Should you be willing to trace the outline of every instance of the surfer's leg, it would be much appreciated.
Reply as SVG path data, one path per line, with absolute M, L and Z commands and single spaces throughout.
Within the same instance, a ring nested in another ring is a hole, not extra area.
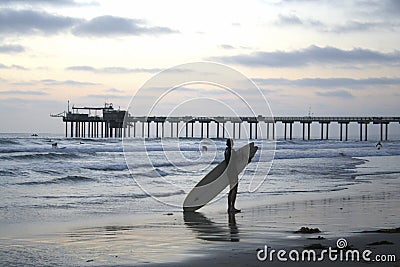
M 234 188 L 231 188 L 228 194 L 228 213 L 232 211 L 233 210 L 232 205 L 232 201 Z
M 232 202 L 231 206 L 234 213 L 242 211 L 240 210 L 235 208 L 235 206 L 236 199 L 238 188 L 238 184 L 236 184 L 236 186 L 231 190 L 233 191 L 232 194 Z
M 236 196 L 237 196 L 238 184 L 237 184 L 229 191 L 228 198 L 228 212 L 230 213 L 235 212 L 233 213 L 241 212 L 240 210 L 235 208 Z

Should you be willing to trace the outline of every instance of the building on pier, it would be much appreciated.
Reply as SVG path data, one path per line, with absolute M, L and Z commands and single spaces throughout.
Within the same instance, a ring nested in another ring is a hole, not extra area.
M 124 122 L 126 111 L 120 110 L 115 110 L 112 103 L 105 103 L 104 107 L 78 107 L 72 106 L 72 111 L 70 110 L 68 101 L 68 110 L 58 114 L 51 114 L 50 117 L 61 117 L 65 123 L 65 137 L 68 137 L 69 132 L 69 137 L 88 138 L 99 138 L 118 137 L 122 137 L 127 128 L 130 129 Z

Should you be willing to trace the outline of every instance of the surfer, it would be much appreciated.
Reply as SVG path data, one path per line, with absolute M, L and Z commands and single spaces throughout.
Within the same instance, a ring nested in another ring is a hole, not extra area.
M 238 213 L 242 211 L 240 210 L 235 208 L 235 205 L 238 187 L 238 175 L 236 170 L 236 166 L 230 165 L 229 164 L 231 158 L 235 156 L 235 151 L 233 148 L 233 139 L 227 139 L 226 144 L 226 148 L 224 154 L 225 160 L 227 164 L 227 166 L 228 176 L 230 184 L 230 190 L 228 196 L 228 213 Z

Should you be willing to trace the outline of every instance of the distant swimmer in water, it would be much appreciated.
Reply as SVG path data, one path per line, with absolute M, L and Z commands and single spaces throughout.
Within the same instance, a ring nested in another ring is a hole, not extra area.
M 201 151 L 205 152 L 206 151 L 208 150 L 207 146 L 203 145 L 201 149 Z
M 376 144 L 376 147 L 379 151 L 381 149 L 382 145 L 380 141 Z
M 52 148 L 58 148 L 58 144 L 56 143 L 52 143 Z

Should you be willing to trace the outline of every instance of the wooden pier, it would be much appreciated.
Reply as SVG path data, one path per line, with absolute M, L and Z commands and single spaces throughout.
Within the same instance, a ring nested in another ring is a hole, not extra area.
M 368 141 L 368 124 L 380 124 L 380 141 L 388 140 L 389 123 L 400 123 L 400 117 L 317 117 L 313 116 L 295 117 L 267 117 L 260 115 L 256 117 L 232 117 L 216 116 L 212 117 L 178 116 L 173 117 L 159 116 L 133 116 L 125 111 L 114 109 L 112 104 L 106 104 L 102 107 L 73 107 L 71 112 L 68 106 L 68 111 L 49 116 L 54 117 L 61 117 L 65 123 L 65 137 L 90 138 L 104 138 L 137 137 L 148 138 L 153 137 L 157 138 L 164 137 L 207 138 L 226 138 L 227 132 L 226 123 L 229 122 L 232 126 L 232 134 L 231 138 L 244 138 L 255 139 L 262 138 L 276 140 L 276 124 L 279 123 L 283 124 L 284 130 L 283 138 L 286 140 L 293 140 L 293 123 L 300 123 L 302 126 L 302 140 L 311 140 L 311 123 L 320 123 L 321 140 L 329 140 L 329 125 L 332 123 L 338 123 L 340 127 L 339 134 L 339 140 L 344 141 L 348 141 L 350 123 L 355 123 L 359 124 L 359 141 Z M 216 131 L 212 136 L 210 133 L 210 123 L 216 124 Z M 242 132 L 243 124 L 249 128 L 248 135 L 243 136 Z M 170 123 L 170 132 L 167 136 L 165 132 L 165 123 Z M 200 125 L 200 135 L 196 136 L 194 129 L 196 125 Z M 266 136 L 260 136 L 258 132 L 263 127 L 265 127 Z M 151 124 L 155 124 L 155 131 L 151 132 Z M 185 133 L 180 133 L 180 124 Z M 141 133 L 137 132 L 138 128 L 141 129 Z

